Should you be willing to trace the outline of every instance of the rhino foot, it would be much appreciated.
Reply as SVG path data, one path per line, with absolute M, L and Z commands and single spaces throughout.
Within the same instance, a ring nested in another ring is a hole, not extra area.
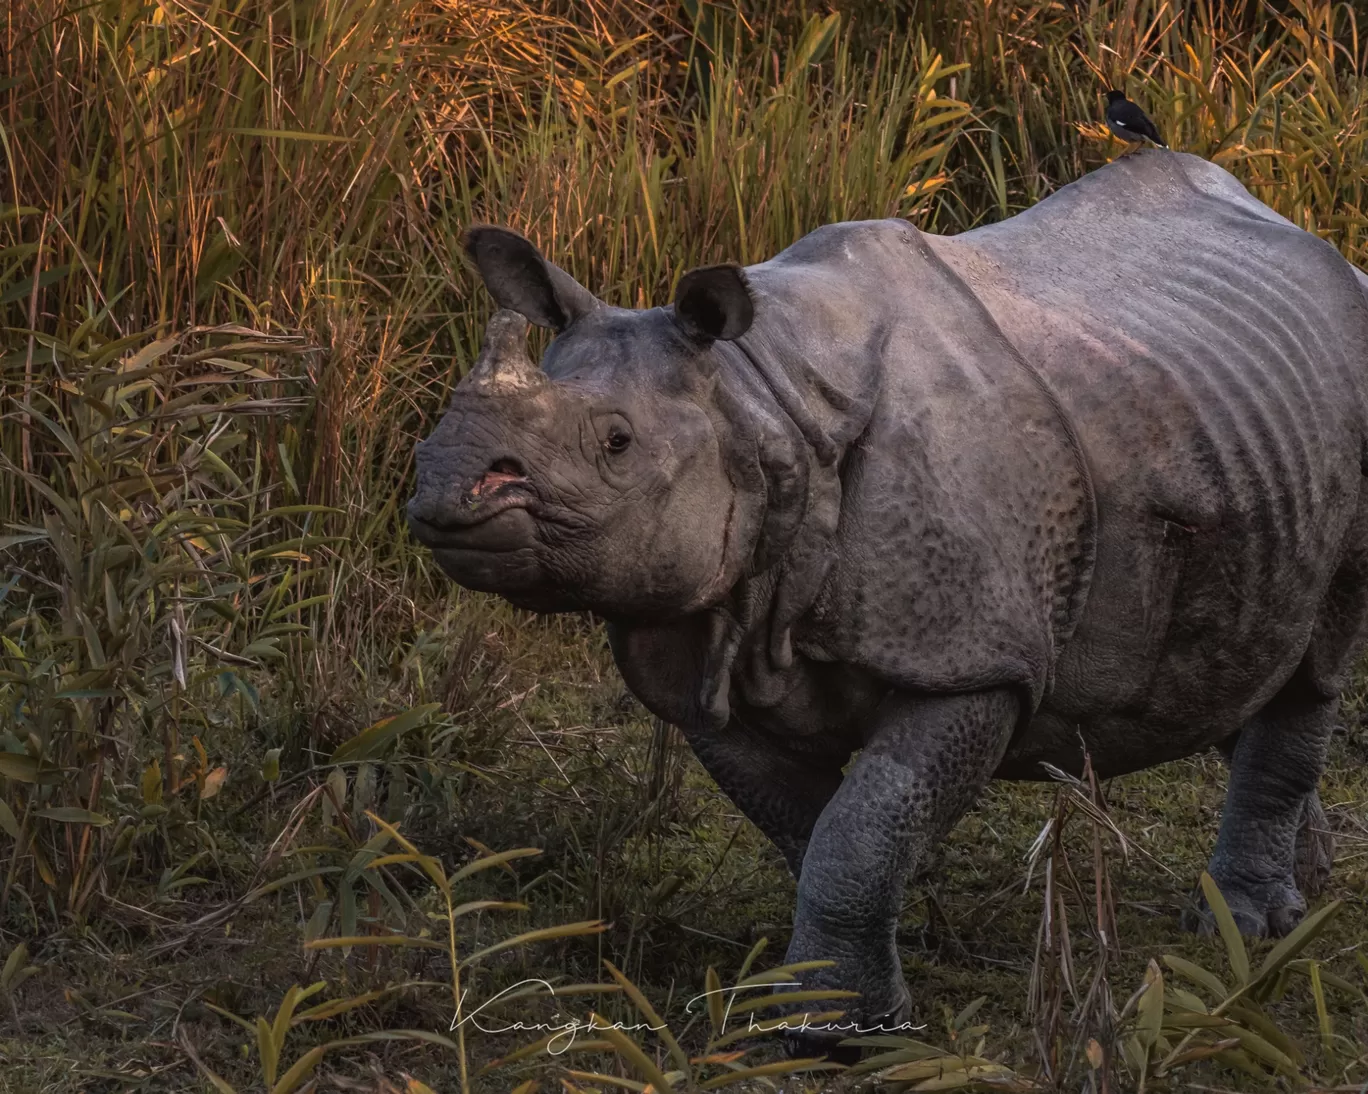
M 820 1028 L 814 1028 L 795 1021 L 795 1027 L 784 1032 L 784 1045 L 787 1055 L 792 1058 L 821 1058 L 847 1066 L 857 1063 L 866 1050 L 862 1046 L 841 1044 L 844 1040 L 890 1033 L 910 1035 L 911 1025 L 912 999 L 905 983 L 899 980 L 897 987 L 899 1003 L 881 1016 L 871 1018 L 853 1017 L 850 1013 Z M 832 1008 L 841 1005 L 837 1001 Z
M 1217 878 L 1217 882 L 1241 934 L 1250 937 L 1280 938 L 1290 933 L 1303 918 L 1307 906 L 1305 900 L 1295 886 L 1285 883 L 1250 885 L 1233 880 Z M 1200 889 L 1193 895 L 1194 906 L 1184 913 L 1182 924 L 1185 929 L 1206 937 L 1219 933 L 1214 917 Z
M 1217 879 L 1241 934 L 1254 937 L 1282 937 L 1291 932 L 1304 916 L 1308 901 L 1323 892 L 1333 864 L 1334 839 L 1317 793 L 1311 793 L 1303 806 L 1296 838 L 1292 882 L 1249 884 L 1233 878 Z M 1184 913 L 1183 924 L 1185 929 L 1207 936 L 1216 933 L 1215 921 L 1199 888 L 1194 895 L 1195 907 Z
M 1231 772 L 1220 829 L 1208 870 L 1220 889 L 1242 934 L 1260 937 L 1284 937 L 1302 920 L 1307 907 L 1306 894 L 1316 891 L 1328 875 L 1330 854 L 1327 825 L 1316 793 L 1339 701 L 1326 698 L 1299 677 L 1289 684 L 1223 748 L 1230 758 Z M 1185 917 L 1185 925 L 1202 933 L 1213 933 L 1215 919 L 1199 897 L 1195 911 Z
M 821 967 L 805 968 L 796 978 L 804 992 L 849 992 L 805 1005 L 813 1011 L 843 1010 L 845 1015 L 827 1022 L 803 1022 L 792 1012 L 785 1031 L 791 1051 L 847 1059 L 857 1057 L 860 1050 L 839 1044 L 843 1039 L 890 1035 L 915 1036 L 915 1028 L 907 1020 L 913 1010 L 896 941 L 904 884 L 966 808 L 997 766 L 1018 720 L 1022 702 L 1014 691 L 1006 689 L 941 697 L 898 695 L 885 699 L 866 743 L 813 828 L 798 880 L 794 927 L 784 963 L 793 965 L 821 962 Z

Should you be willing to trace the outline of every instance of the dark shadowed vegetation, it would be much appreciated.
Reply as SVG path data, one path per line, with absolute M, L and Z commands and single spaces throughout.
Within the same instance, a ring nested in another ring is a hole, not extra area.
M 14 1092 L 186 1090 L 548 1091 L 853 1088 L 852 1076 L 786 1076 L 778 1048 L 742 1034 L 776 991 L 792 890 L 779 858 L 704 777 L 672 730 L 653 723 L 624 691 L 592 619 L 538 619 L 449 587 L 404 529 L 412 456 L 474 352 L 491 305 L 457 255 L 460 230 L 478 220 L 516 226 L 605 300 L 639 307 L 666 301 L 679 274 L 704 261 L 759 261 L 829 220 L 895 215 L 949 233 L 1009 216 L 1123 151 L 1100 124 L 1104 87 L 1124 86 L 1177 147 L 1228 167 L 1261 199 L 1368 267 L 1368 16 L 1353 4 L 1308 0 L 944 0 L 836 3 L 609 0 L 9 0 L 0 38 L 0 1086 Z M 1368 1078 L 1368 753 L 1359 703 L 1349 710 L 1323 794 L 1340 846 L 1331 892 L 1290 948 L 1184 937 L 1176 921 L 1213 839 L 1225 773 L 1213 757 L 1114 782 L 994 787 L 907 899 L 902 954 L 926 1028 L 866 1063 L 884 1089 L 1358 1089 Z M 593 1013 L 629 1028 L 543 1041 L 499 1026 Z M 454 1015 L 511 990 L 502 1004 L 452 1029 Z M 715 989 L 751 979 L 727 1012 Z

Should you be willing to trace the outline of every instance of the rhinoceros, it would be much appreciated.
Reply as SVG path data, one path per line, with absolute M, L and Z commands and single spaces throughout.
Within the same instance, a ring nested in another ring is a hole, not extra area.
M 590 609 L 606 620 L 611 650 L 629 689 L 659 718 L 678 726 L 714 781 L 782 852 L 798 886 L 789 961 L 835 960 L 804 977 L 806 987 L 858 991 L 842 1032 L 899 1028 L 913 1006 L 895 946 L 901 889 L 991 779 L 1044 779 L 1048 766 L 1112 777 L 1217 747 L 1230 758 L 1230 784 L 1209 869 L 1246 934 L 1285 934 L 1329 866 L 1317 789 L 1342 690 L 1364 643 L 1368 606 L 1368 279 L 1326 242 L 1271 211 L 1222 169 L 1194 156 L 1155 150 L 1131 155 L 1089 174 L 1015 217 L 948 238 L 896 218 L 820 226 L 765 263 L 698 268 L 681 276 L 671 306 L 637 310 L 608 306 L 509 229 L 474 227 L 464 245 L 499 308 L 439 427 L 419 447 L 410 527 L 452 580 L 541 613 Z M 528 321 L 556 332 L 538 368 L 525 349 Z

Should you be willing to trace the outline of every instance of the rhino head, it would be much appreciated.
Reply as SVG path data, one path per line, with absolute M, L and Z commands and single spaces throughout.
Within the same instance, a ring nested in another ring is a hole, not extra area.
M 490 319 L 478 359 L 455 390 L 449 409 L 433 434 L 417 447 L 417 489 L 407 508 L 411 529 L 450 577 L 467 588 L 497 593 L 519 606 L 543 612 L 591 609 L 610 619 L 659 618 L 688 613 L 719 599 L 744 571 L 762 516 L 749 491 L 739 490 L 726 453 L 736 442 L 712 395 L 729 344 L 750 328 L 754 305 L 742 270 L 732 265 L 698 269 L 682 277 L 672 306 L 645 310 L 611 308 L 542 256 L 529 241 L 506 229 L 481 226 L 466 233 L 465 246 L 500 310 Z M 527 353 L 528 321 L 556 332 L 539 368 Z

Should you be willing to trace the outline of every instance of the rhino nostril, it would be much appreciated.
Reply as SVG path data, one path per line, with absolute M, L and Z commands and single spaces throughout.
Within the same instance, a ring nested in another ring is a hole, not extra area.
M 406 507 L 410 526 L 420 541 L 433 548 L 451 546 L 451 537 L 464 535 L 466 531 L 511 508 L 527 508 L 536 498 L 520 460 L 507 455 L 486 464 L 472 460 L 467 456 L 458 467 L 431 467 L 419 474 L 415 493 Z
M 505 457 L 494 461 L 489 468 L 470 488 L 470 497 L 479 498 L 494 492 L 503 487 L 513 483 L 526 483 L 526 476 L 522 467 L 515 459 Z

